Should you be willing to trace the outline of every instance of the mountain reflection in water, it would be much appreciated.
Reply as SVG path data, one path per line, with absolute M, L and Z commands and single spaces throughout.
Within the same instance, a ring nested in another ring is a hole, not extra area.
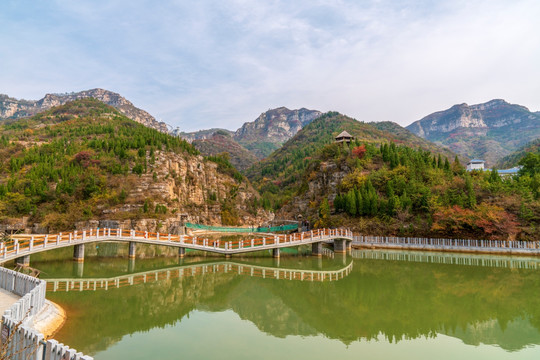
M 106 349 L 126 335 L 179 323 L 194 310 L 209 312 L 235 311 L 241 319 L 250 321 L 261 331 L 281 339 L 290 335 L 321 336 L 347 344 L 384 338 L 393 343 L 409 339 L 428 338 L 443 334 L 460 339 L 467 345 L 487 344 L 498 346 L 508 351 L 518 351 L 528 346 L 540 344 L 540 277 L 534 260 L 524 260 L 526 265 L 513 265 L 498 267 L 473 265 L 486 257 L 468 255 L 464 265 L 451 265 L 438 260 L 414 261 L 419 253 L 407 261 L 391 256 L 392 252 L 363 250 L 354 252 L 356 259 L 350 257 L 318 260 L 308 257 L 282 257 L 278 264 L 269 258 L 234 260 L 246 266 L 323 271 L 337 271 L 351 265 L 351 272 L 336 281 L 314 281 L 288 280 L 250 276 L 249 272 L 227 271 L 197 272 L 189 276 L 163 277 L 156 281 L 98 291 L 48 292 L 47 297 L 67 309 L 68 321 L 55 338 L 85 353 L 93 354 Z M 71 276 L 71 263 L 50 261 L 38 264 L 48 277 Z M 102 274 L 102 259 L 88 258 L 84 266 L 84 278 L 96 277 L 96 273 Z M 128 269 L 134 272 L 152 270 L 152 259 L 137 260 L 137 269 Z M 117 269 L 126 268 L 127 259 L 107 259 L 108 267 Z M 159 267 L 178 269 L 174 259 L 160 260 Z M 200 259 L 188 259 L 181 265 L 187 269 Z M 454 255 L 452 262 L 460 263 L 460 255 Z M 505 258 L 496 258 L 502 264 Z M 516 258 L 505 259 L 513 262 Z

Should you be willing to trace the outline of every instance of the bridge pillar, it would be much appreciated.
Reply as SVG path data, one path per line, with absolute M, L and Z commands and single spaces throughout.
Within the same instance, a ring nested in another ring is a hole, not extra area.
M 348 254 L 349 252 L 349 255 L 352 251 L 352 241 L 347 240 L 346 243 L 346 250 Z
M 30 255 L 26 255 L 15 259 L 15 263 L 18 265 L 25 266 L 29 266 L 30 264 Z
M 274 258 L 279 258 L 280 256 L 280 250 L 279 248 L 275 248 L 272 250 L 272 254 Z
M 334 252 L 337 253 L 346 253 L 347 251 L 346 244 L 346 240 L 344 239 L 334 239 Z
M 180 258 L 184 258 L 185 256 L 185 250 L 187 250 L 183 247 L 179 247 L 178 250 L 178 255 Z
M 136 255 L 136 242 L 129 242 L 129 253 L 128 258 L 131 259 L 135 259 Z
M 73 260 L 79 262 L 84 262 L 84 244 L 78 244 L 80 245 L 75 245 L 74 248 Z
M 347 256 L 346 252 L 336 252 L 335 255 L 335 259 L 337 260 L 341 260 L 343 265 L 346 265 L 347 263 Z
M 82 278 L 84 273 L 84 263 L 82 262 L 74 262 L 73 265 L 73 273 L 74 277 Z
M 316 243 L 312 243 L 312 255 L 315 256 L 322 256 L 322 250 L 323 246 L 322 242 L 318 242 Z
M 130 256 L 128 263 L 128 272 L 132 273 L 133 271 L 134 273 L 135 267 L 135 258 L 131 258 Z

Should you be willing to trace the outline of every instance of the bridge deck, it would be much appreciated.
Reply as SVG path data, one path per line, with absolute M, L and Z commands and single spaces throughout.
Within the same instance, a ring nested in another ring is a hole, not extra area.
M 246 240 L 226 241 L 202 238 L 194 236 L 154 233 L 133 230 L 111 229 L 92 229 L 87 231 L 77 231 L 52 235 L 24 235 L 14 236 L 13 242 L 5 244 L 0 244 L 0 263 L 21 257 L 53 249 L 89 243 L 108 241 L 133 242 L 186 248 L 194 250 L 200 250 L 223 254 L 236 254 L 263 250 L 284 248 L 320 242 L 331 241 L 335 239 L 341 239 L 352 241 L 353 236 L 351 231 L 344 229 L 322 229 L 286 235 L 276 235 Z

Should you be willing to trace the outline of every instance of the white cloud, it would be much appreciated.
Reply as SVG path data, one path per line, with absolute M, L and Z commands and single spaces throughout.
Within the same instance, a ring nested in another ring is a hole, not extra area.
M 461 102 L 476 103 L 500 97 L 539 110 L 540 58 L 540 4 L 536 1 L 297 1 L 180 1 L 158 2 L 143 1 L 109 2 L 103 0 L 89 3 L 61 1 L 25 12 L 20 9 L 28 5 L 23 1 L 0 4 L 0 20 L 5 26 L 0 38 L 4 46 L 0 53 L 0 91 L 17 97 L 38 98 L 47 92 L 80 90 L 95 87 L 104 87 L 120 93 L 158 118 L 187 130 L 219 126 L 234 129 L 269 108 L 281 106 L 336 110 L 364 121 L 392 120 L 405 125 L 430 113 Z

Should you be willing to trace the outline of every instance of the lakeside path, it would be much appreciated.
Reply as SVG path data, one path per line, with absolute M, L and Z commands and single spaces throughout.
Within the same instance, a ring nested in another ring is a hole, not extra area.
M 40 332 L 47 338 L 49 338 L 55 334 L 63 325 L 66 319 L 66 313 L 60 306 L 46 299 L 44 308 L 34 318 L 31 326 Z M 21 298 L 21 297 L 6 290 L 0 288 L 0 314 L 2 314 Z
M 3 289 L 0 289 L 0 314 L 2 314 L 8 309 L 16 302 L 20 299 L 20 296 L 19 296 L 8 291 Z

